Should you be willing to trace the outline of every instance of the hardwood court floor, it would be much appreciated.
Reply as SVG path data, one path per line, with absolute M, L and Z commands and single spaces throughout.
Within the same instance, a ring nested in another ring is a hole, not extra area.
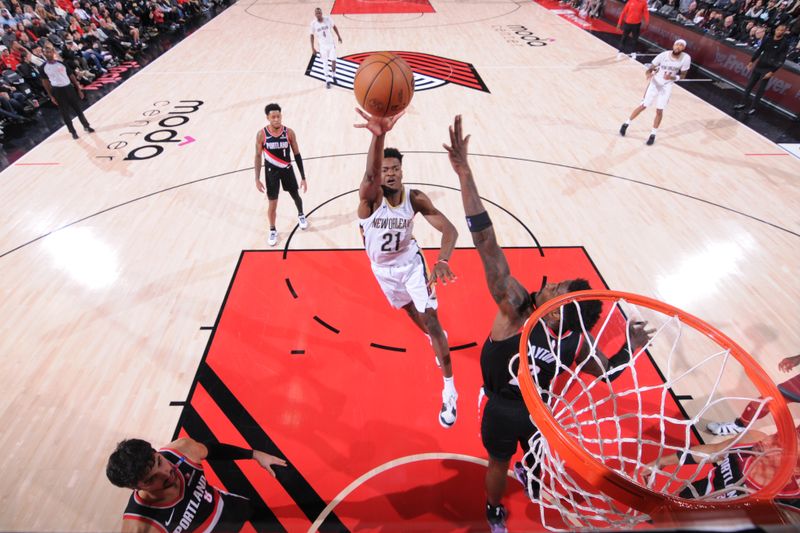
M 241 0 L 86 111 L 97 132 L 74 142 L 63 128 L 2 174 L 0 257 L 3 272 L 0 341 L 0 410 L 3 482 L 0 486 L 0 529 L 93 531 L 118 529 L 127 493 L 110 486 L 104 476 L 104 462 L 117 440 L 136 435 L 161 445 L 171 438 L 182 410 L 169 402 L 185 400 L 197 372 L 215 322 L 242 250 L 266 248 L 265 200 L 256 192 L 252 170 L 254 134 L 264 125 L 263 106 L 274 100 L 283 106 L 285 123 L 296 131 L 309 178 L 306 208 L 311 228 L 293 235 L 292 249 L 352 249 L 361 246 L 355 222 L 356 193 L 370 137 L 350 125 L 357 121 L 352 93 L 341 88 L 328 89 L 304 73 L 309 62 L 307 26 L 316 4 Z M 752 131 L 679 88 L 674 92 L 655 146 L 644 146 L 653 114 L 646 112 L 622 139 L 616 130 L 644 92 L 642 65 L 614 59 L 614 49 L 532 3 L 499 1 L 432 2 L 436 14 L 335 16 L 344 40 L 338 56 L 388 49 L 428 54 L 472 64 L 489 93 L 452 83 L 418 93 L 387 142 L 406 152 L 405 181 L 417 183 L 459 227 L 459 247 L 470 247 L 454 176 L 441 147 L 454 114 L 462 113 L 472 139 L 472 163 L 482 195 L 499 206 L 489 208 L 504 246 L 549 246 L 583 246 L 609 287 L 654 296 L 706 319 L 749 349 L 777 381 L 785 378 L 776 369 L 779 359 L 800 351 L 798 320 L 800 243 L 800 163 Z M 517 45 L 507 27 L 524 25 L 551 41 L 544 47 Z M 279 208 L 280 247 L 296 224 L 291 203 L 284 195 Z M 320 278 L 346 295 L 360 293 L 361 285 L 343 285 L 321 268 Z M 433 231 L 421 220 L 415 234 L 425 248 L 439 243 Z M 476 391 L 463 389 L 459 407 L 468 414 Z M 434 420 L 429 432 L 442 432 Z M 478 279 L 474 291 L 486 291 Z

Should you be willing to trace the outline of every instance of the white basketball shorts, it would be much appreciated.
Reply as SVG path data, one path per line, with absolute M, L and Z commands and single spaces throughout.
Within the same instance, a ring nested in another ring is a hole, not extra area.
M 412 302 L 419 313 L 424 313 L 427 308 L 438 309 L 438 304 L 434 287 L 428 287 L 428 271 L 421 252 L 418 252 L 409 263 L 397 266 L 384 266 L 372 264 L 372 270 L 380 286 L 391 305 L 395 308 L 399 309 Z
M 331 60 L 335 61 L 337 57 L 336 56 L 336 49 L 335 45 L 321 45 L 319 49 L 320 60 L 323 61 Z
M 668 83 L 661 85 L 651 81 L 648 86 L 642 102 L 642 106 L 649 107 L 655 105 L 656 109 L 664 110 L 669 100 L 671 94 L 673 83 Z

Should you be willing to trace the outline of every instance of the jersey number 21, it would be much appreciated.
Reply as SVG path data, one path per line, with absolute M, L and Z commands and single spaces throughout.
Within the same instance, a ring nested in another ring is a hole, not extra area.
M 399 247 L 400 237 L 400 232 L 395 232 L 393 233 L 387 233 L 383 235 L 383 243 L 381 247 L 381 251 L 386 252 L 398 251 Z M 392 250 L 392 242 L 394 239 L 394 247 Z

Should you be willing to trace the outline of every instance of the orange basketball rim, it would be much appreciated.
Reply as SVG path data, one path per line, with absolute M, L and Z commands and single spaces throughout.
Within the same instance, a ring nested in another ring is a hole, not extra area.
M 532 329 L 544 316 L 566 304 L 589 300 L 622 301 L 658 311 L 668 316 L 678 317 L 682 322 L 698 331 L 727 350 L 744 367 L 746 374 L 764 398 L 773 398 L 767 405 L 776 423 L 779 443 L 783 450 L 782 460 L 770 482 L 754 493 L 734 500 L 700 501 L 680 498 L 676 496 L 652 490 L 625 477 L 604 465 L 563 429 L 542 399 L 530 373 L 524 370 L 527 365 L 519 364 L 518 380 L 525 402 L 534 423 L 548 443 L 584 482 L 601 493 L 631 508 L 648 515 L 656 522 L 667 522 L 683 513 L 710 511 L 743 511 L 752 517 L 774 508 L 774 498 L 791 479 L 797 459 L 798 448 L 795 428 L 791 414 L 782 395 L 767 374 L 749 354 L 730 338 L 702 320 L 677 308 L 650 298 L 630 293 L 604 290 L 587 290 L 570 293 L 554 298 L 535 310 L 524 325 L 520 342 L 520 355 L 527 354 L 527 341 Z

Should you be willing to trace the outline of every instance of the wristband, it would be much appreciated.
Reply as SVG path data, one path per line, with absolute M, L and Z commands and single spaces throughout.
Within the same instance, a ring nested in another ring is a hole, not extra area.
M 438 264 L 439 263 L 443 263 L 448 264 L 448 260 L 444 259 L 439 259 L 435 262 Z
M 486 211 L 484 211 L 476 215 L 470 216 L 466 216 L 467 224 L 470 232 L 474 233 L 479 232 L 493 225 L 488 214 Z

